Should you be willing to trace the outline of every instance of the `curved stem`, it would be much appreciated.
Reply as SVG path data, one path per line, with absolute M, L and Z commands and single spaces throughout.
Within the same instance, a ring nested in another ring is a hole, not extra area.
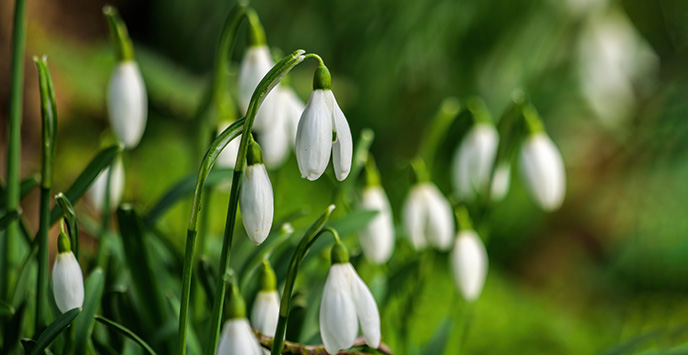
M 205 182 L 216 160 L 220 153 L 229 142 L 238 136 L 245 121 L 243 117 L 231 125 L 216 137 L 208 149 L 203 159 L 196 182 L 193 197 L 189 223 L 187 231 L 185 255 L 184 262 L 182 280 L 182 295 L 180 309 L 180 316 L 178 336 L 178 354 L 185 354 L 186 350 L 186 332 L 191 284 L 191 280 L 197 233 L 198 231 L 198 215 L 201 210 L 201 203 Z
M 240 187 L 243 173 L 246 163 L 246 158 L 248 151 L 248 145 L 254 120 L 259 106 L 267 95 L 292 68 L 304 60 L 304 50 L 298 50 L 285 57 L 272 68 L 259 83 L 252 96 L 243 126 L 242 136 L 235 165 L 231 189 L 221 255 L 219 276 L 229 267 L 229 258 L 232 242 L 238 204 Z M 210 339 L 207 345 L 206 354 L 213 354 L 216 348 L 221 324 L 226 288 L 226 284 L 218 277 L 215 293 L 213 308 L 210 322 Z
M 291 305 L 291 297 L 298 270 L 299 265 L 318 237 L 329 230 L 322 230 L 334 209 L 334 205 L 330 205 L 325 213 L 318 218 L 310 227 L 306 232 L 304 236 L 299 243 L 291 259 L 280 304 L 278 323 L 276 328 L 274 340 L 271 352 L 272 355 L 280 355 L 286 331 L 286 327 Z

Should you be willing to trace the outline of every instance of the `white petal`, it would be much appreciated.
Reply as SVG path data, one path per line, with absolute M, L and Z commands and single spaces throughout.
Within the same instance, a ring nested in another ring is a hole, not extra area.
M 496 202 L 501 200 L 505 197 L 509 190 L 511 170 L 509 163 L 502 163 L 496 168 L 492 183 L 492 188 L 491 195 L 492 201 Z
M 487 254 L 483 243 L 474 230 L 466 230 L 460 232 L 457 238 L 451 257 L 452 272 L 455 285 L 459 291 L 467 301 L 474 301 L 479 297 L 483 289 L 488 269 Z
M 413 247 L 418 250 L 425 248 L 427 241 L 425 238 L 425 229 L 427 209 L 425 207 L 425 200 L 422 185 L 419 184 L 412 187 L 404 204 L 403 211 L 403 215 L 404 225 Z
M 382 186 L 367 187 L 363 192 L 361 202 L 361 208 L 369 210 L 377 210 L 378 214 L 375 217 L 359 234 L 359 239 L 364 255 L 372 262 L 378 264 L 384 264 L 390 257 L 394 247 L 394 227 L 390 204 Z
M 465 200 L 471 200 L 474 196 L 476 191 L 481 193 L 486 189 L 489 179 L 491 170 L 496 154 L 498 143 L 498 134 L 496 130 L 492 125 L 486 124 L 477 124 L 469 131 L 456 152 L 453 165 L 454 181 L 459 197 Z
M 561 205 L 563 201 L 565 192 L 565 173 L 562 158 L 558 150 L 549 137 L 544 134 L 537 134 L 528 138 L 524 144 L 521 153 L 521 169 L 526 187 L 530 193 L 532 198 L 546 211 L 550 211 L 558 209 Z
M 248 236 L 254 243 L 260 244 L 267 238 L 272 224 L 274 212 L 274 202 L 272 186 L 265 168 L 264 164 L 255 164 L 247 167 L 242 177 L 242 182 L 239 205 L 243 223 Z
M 259 291 L 256 297 L 251 314 L 251 324 L 263 334 L 270 337 L 274 337 L 275 332 L 279 316 L 279 297 L 277 291 Z
M 425 232 L 425 238 L 435 247 L 441 250 L 448 250 L 451 246 L 452 241 L 454 234 L 454 222 L 452 208 L 448 201 L 435 185 L 431 183 L 426 183 L 422 185 L 425 199 L 426 217 L 424 232 Z
M 110 189 L 109 206 L 111 213 L 120 204 L 123 195 L 125 178 L 123 164 L 121 159 L 116 159 L 114 165 L 114 169 L 110 178 Z M 105 197 L 105 193 L 107 185 L 108 175 L 110 170 L 109 166 L 99 174 L 89 191 L 89 197 L 95 208 L 100 211 L 103 207 Z
M 353 151 L 353 144 L 351 132 L 348 123 L 335 98 L 330 90 L 326 90 L 327 95 L 331 105 L 332 113 L 332 125 L 334 133 L 336 133 L 336 140 L 332 143 L 333 165 L 336 177 L 339 181 L 343 181 L 349 174 L 351 167 Z
M 236 318 L 225 322 L 218 345 L 217 354 L 220 355 L 263 355 L 263 350 L 255 336 L 247 319 L 243 318 Z
M 360 323 L 361 329 L 367 344 L 371 347 L 375 349 L 379 347 L 381 338 L 380 319 L 378 308 L 375 299 L 367 286 L 359 276 L 351 264 L 342 264 L 348 268 L 351 280 L 352 296 L 358 319 Z
M 321 337 L 328 353 L 335 354 L 342 349 L 346 349 L 352 346 L 358 332 L 358 325 L 356 311 L 351 293 L 351 278 L 349 273 L 345 264 L 334 264 L 330 269 L 326 283 L 323 292 L 319 318 L 319 322 Z
M 274 64 L 273 60 L 268 47 L 266 45 L 249 47 L 243 57 L 240 69 L 238 81 L 238 93 L 241 112 L 245 114 L 254 91 L 266 73 L 267 74 Z
M 286 113 L 285 118 L 286 116 L 287 135 L 291 146 L 295 147 L 297 133 L 299 120 L 305 108 L 305 105 L 292 89 L 287 87 L 282 87 L 280 91 L 281 95 L 283 95 L 284 105 L 284 109 Z
M 274 110 L 269 123 L 260 133 L 257 137 L 257 139 L 262 149 L 264 162 L 269 169 L 275 169 L 280 167 L 284 162 L 288 156 L 290 144 L 287 125 L 287 111 L 285 105 L 286 101 L 281 93 L 282 88 L 278 86 L 274 90 L 275 92 L 273 97 L 279 102 L 275 103 L 279 106 Z
M 65 252 L 57 255 L 53 269 L 52 277 L 53 283 L 53 290 L 55 301 L 59 310 L 63 313 L 74 308 L 83 307 L 84 295 L 84 285 L 82 272 L 73 252 Z
M 280 103 L 280 99 L 279 94 L 275 93 L 279 90 L 280 86 L 278 85 L 265 96 L 263 101 L 259 106 L 253 125 L 253 131 L 261 133 L 273 128 L 278 124 L 283 124 L 283 122 L 279 122 L 275 115 L 283 114 L 284 107 Z
M 219 155 L 216 161 L 216 165 L 220 167 L 229 168 L 234 168 L 238 154 L 238 150 L 240 145 L 241 135 L 240 135 L 228 143 Z M 224 122 L 219 124 L 218 129 L 218 134 L 224 130 L 232 124 L 229 122 Z
M 326 102 L 325 91 L 321 90 L 314 90 L 311 95 L 302 115 L 299 122 L 296 143 L 296 154 L 299 167 L 302 177 L 312 181 L 318 179 L 322 174 L 326 168 L 330 157 L 332 145 L 332 122 L 331 115 Z
M 132 61 L 127 61 L 118 64 L 114 69 L 109 83 L 107 104 L 109 117 L 111 126 L 118 140 L 124 144 L 127 148 L 132 148 L 138 145 L 146 126 L 147 116 L 147 95 L 145 85 L 136 62 Z

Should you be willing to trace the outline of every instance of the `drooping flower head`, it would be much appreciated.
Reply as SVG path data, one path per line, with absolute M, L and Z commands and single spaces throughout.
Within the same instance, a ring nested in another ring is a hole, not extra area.
M 338 240 L 332 250 L 332 264 L 323 291 L 319 319 L 321 337 L 328 353 L 337 354 L 340 350 L 350 348 L 358 335 L 359 323 L 366 342 L 371 348 L 378 348 L 381 340 L 380 323 L 380 317 L 376 302 L 371 292 L 350 263 L 347 250 Z
M 90 199 L 96 209 L 100 210 L 104 207 L 108 180 L 109 178 L 109 197 L 108 206 L 111 212 L 119 205 L 122 200 L 124 190 L 125 178 L 124 168 L 121 157 L 117 157 L 111 166 L 101 171 L 101 172 L 97 177 L 88 193 Z
M 79 264 L 71 250 L 69 238 L 63 229 L 58 238 L 58 254 L 55 261 L 52 274 L 53 286 L 53 293 L 58 309 L 63 313 L 75 308 L 83 306 L 84 298 L 84 288 L 83 275 Z
M 366 165 L 367 184 L 362 193 L 360 205 L 362 209 L 369 210 L 378 211 L 378 213 L 373 219 L 359 234 L 359 241 L 364 254 L 368 260 L 376 264 L 383 264 L 391 257 L 394 247 L 394 226 L 391 207 L 386 194 L 380 182 L 377 170 L 371 157 Z
M 256 337 L 246 316 L 245 302 L 237 286 L 232 284 L 229 296 L 229 300 L 227 307 L 228 318 L 223 327 L 222 333 L 218 344 L 217 355 L 264 355 L 263 350 Z
M 479 297 L 482 292 L 487 274 L 488 266 L 488 259 L 486 250 L 482 241 L 477 233 L 473 228 L 467 210 L 462 206 L 457 212 L 457 216 L 459 220 L 460 228 L 456 238 L 455 244 L 450 256 L 451 262 L 451 270 L 455 286 L 458 292 L 469 302 L 475 301 Z
M 274 212 L 274 200 L 272 186 L 262 159 L 262 153 L 260 147 L 256 141 L 251 136 L 249 143 L 246 168 L 242 177 L 242 183 L 239 203 L 243 224 L 247 234 L 252 241 L 256 244 L 262 243 L 267 237 L 270 231 L 273 220 Z
M 263 334 L 270 337 L 274 337 L 279 317 L 279 309 L 280 305 L 279 296 L 276 289 L 276 277 L 274 271 L 267 260 L 264 260 L 261 272 L 260 279 L 261 288 L 257 294 L 251 313 L 251 324 Z
M 474 199 L 477 194 L 484 193 L 490 180 L 490 176 L 496 155 L 499 138 L 497 131 L 492 123 L 484 123 L 480 122 L 473 125 L 464 138 L 456 151 L 454 155 L 452 166 L 452 172 L 454 187 L 458 198 L 463 201 L 470 201 Z
M 436 185 L 428 181 L 418 183 L 412 187 L 403 208 L 404 225 L 410 238 L 411 243 L 415 249 L 423 249 L 429 244 L 434 247 L 441 250 L 448 250 L 451 246 L 455 228 L 453 219 L 451 206 Z
M 351 133 L 348 123 L 331 90 L 331 76 L 326 66 L 320 65 L 316 70 L 314 77 L 313 90 L 299 121 L 295 147 L 298 164 L 302 177 L 312 181 L 317 179 L 323 174 L 332 155 L 333 165 L 336 178 L 341 182 L 348 176 L 351 166 L 353 146 Z
M 107 100 L 108 117 L 116 138 L 127 148 L 135 148 L 140 141 L 145 129 L 147 120 L 147 95 L 145 85 L 133 53 L 133 46 L 127 32 L 126 26 L 119 16 L 116 9 L 110 6 L 105 6 L 103 11 L 110 25 L 110 30 L 117 49 L 117 63 L 111 75 L 108 87 Z

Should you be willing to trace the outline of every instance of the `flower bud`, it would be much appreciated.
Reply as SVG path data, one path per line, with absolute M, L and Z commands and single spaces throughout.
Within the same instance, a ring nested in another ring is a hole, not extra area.
M 558 209 L 561 205 L 563 201 L 565 193 L 565 173 L 563 161 L 560 153 L 552 141 L 543 131 L 539 133 L 531 134 L 526 140 L 523 145 L 520 156 L 521 170 L 525 186 L 531 197 L 544 211 L 552 211 Z
M 245 318 L 233 318 L 225 322 L 218 345 L 217 354 L 220 355 L 264 355 L 263 350 L 255 336 L 247 319 Z
M 458 198 L 463 201 L 470 201 L 474 199 L 476 195 L 485 193 L 490 177 L 491 171 L 496 155 L 499 137 L 497 132 L 493 125 L 488 123 L 477 123 L 470 130 L 464 138 L 455 153 L 452 165 L 452 171 L 454 187 Z
M 279 309 L 280 305 L 279 296 L 276 290 L 276 281 L 274 271 L 267 260 L 265 260 L 261 274 L 261 288 L 256 297 L 251 314 L 251 322 L 256 329 L 266 336 L 274 337 L 279 317 Z
M 250 46 L 244 55 L 239 72 L 238 85 L 238 92 L 240 108 L 242 113 L 246 114 L 250 101 L 255 90 L 262 79 L 274 65 L 274 61 L 266 44 Z M 273 118 L 277 111 L 279 104 L 279 99 L 276 93 L 279 84 L 269 93 L 265 97 L 257 112 L 253 125 L 253 129 L 258 132 L 264 132 L 272 127 L 274 123 Z
M 427 182 L 420 182 L 412 188 L 404 205 L 403 212 L 405 227 L 413 247 L 420 250 L 429 244 L 441 250 L 448 250 L 451 246 L 452 239 L 454 234 L 454 224 L 451 206 L 447 200 L 433 183 Z
M 71 250 L 69 238 L 64 232 L 61 232 L 58 238 L 58 254 L 55 261 L 52 274 L 53 286 L 53 293 L 58 309 L 63 313 L 75 308 L 83 306 L 84 296 L 84 288 L 83 275 L 79 264 Z
M 126 148 L 133 148 L 137 146 L 145 130 L 147 119 L 147 95 L 145 85 L 138 67 L 134 60 L 117 63 L 110 78 L 108 89 L 107 104 L 109 117 L 111 126 L 118 140 L 124 144 Z
M 89 192 L 90 199 L 96 209 L 100 210 L 104 207 L 105 199 L 105 193 L 107 189 L 108 175 L 110 175 L 109 200 L 109 208 L 112 212 L 120 203 L 123 195 L 125 179 L 124 168 L 121 158 L 116 158 L 116 159 L 113 165 L 101 171 L 94 182 Z M 111 167 L 113 172 L 110 174 Z
M 361 202 L 362 209 L 379 211 L 373 219 L 359 234 L 359 239 L 362 250 L 367 259 L 376 264 L 384 264 L 390 257 L 394 247 L 394 226 L 390 204 L 383 188 L 379 185 L 365 187 L 363 192 Z
M 242 178 L 242 183 L 239 203 L 243 224 L 249 238 L 256 244 L 262 243 L 267 237 L 270 231 L 273 220 L 274 212 L 274 200 L 272 186 L 265 167 L 262 161 L 262 155 L 260 147 L 252 138 L 249 144 L 247 158 L 247 165 Z
M 487 255 L 484 245 L 475 231 L 471 229 L 460 230 L 457 236 L 454 248 L 451 253 L 451 269 L 455 285 L 457 289 L 467 301 L 471 302 L 476 300 L 480 295 L 483 289 L 487 273 L 488 266 Z

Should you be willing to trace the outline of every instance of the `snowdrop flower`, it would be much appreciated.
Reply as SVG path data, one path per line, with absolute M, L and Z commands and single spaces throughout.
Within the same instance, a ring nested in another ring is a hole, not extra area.
M 504 162 L 498 164 L 495 170 L 492 183 L 491 194 L 491 198 L 494 202 L 502 200 L 507 194 L 509 190 L 509 186 L 511 181 L 511 170 L 509 162 Z
M 228 307 L 229 319 L 225 322 L 218 345 L 217 355 L 263 355 L 263 349 L 260 345 L 253 332 L 250 324 L 245 315 L 245 303 L 236 285 L 233 284 L 231 288 L 230 299 L 227 306 Z
M 415 185 L 411 190 L 403 208 L 403 214 L 405 227 L 414 248 L 419 249 L 423 249 L 428 244 L 442 250 L 448 250 L 451 246 L 452 239 L 454 234 L 454 224 L 451 206 L 447 200 L 433 183 L 429 182 L 422 182 Z
M 299 119 L 304 109 L 304 104 L 298 97 L 291 88 L 279 85 L 273 89 L 277 99 L 276 109 L 272 117 L 272 121 L 269 128 L 263 130 L 257 139 L 263 149 L 263 155 L 266 166 L 270 169 L 275 169 L 280 167 L 284 163 L 288 156 L 290 150 L 295 144 L 297 130 Z
M 241 138 L 241 134 L 228 143 L 219 155 L 216 161 L 216 165 L 221 167 L 228 168 L 234 168 L 238 154 Z M 229 122 L 221 122 L 218 126 L 218 134 L 219 134 L 229 127 L 232 124 Z
M 481 295 L 487 274 L 488 264 L 487 254 L 484 245 L 476 232 L 472 229 L 464 229 L 458 233 L 454 247 L 451 253 L 451 270 L 453 275 L 454 283 L 457 289 L 467 301 L 471 302 L 476 300 Z
M 526 188 L 533 200 L 543 209 L 547 211 L 552 211 L 558 209 L 561 205 L 563 201 L 565 193 L 565 173 L 564 166 L 561 155 L 557 148 L 549 137 L 544 132 L 540 132 L 531 134 L 524 143 L 520 155 L 521 171 Z
M 474 199 L 477 193 L 484 193 L 490 178 L 491 171 L 495 160 L 499 139 L 497 131 L 493 125 L 489 123 L 475 123 L 467 134 L 455 152 L 452 165 L 452 171 L 454 187 L 458 198 L 463 201 L 470 201 Z
M 332 250 L 332 264 L 324 287 L 321 304 L 319 318 L 320 333 L 327 352 L 331 354 L 337 354 L 340 350 L 349 348 L 353 345 L 358 333 L 359 323 L 366 342 L 371 348 L 378 348 L 381 340 L 380 323 L 380 318 L 377 306 L 372 294 L 366 285 L 358 275 L 350 263 L 347 250 L 338 240 Z
M 276 279 L 274 271 L 266 259 L 263 264 L 264 265 L 261 276 L 261 288 L 256 297 L 251 314 L 251 322 L 255 328 L 265 335 L 270 337 L 274 337 L 275 331 L 278 323 L 280 302 L 278 294 L 276 290 Z
M 84 288 L 83 275 L 79 264 L 71 250 L 70 239 L 62 230 L 58 238 L 58 254 L 55 261 L 52 274 L 53 286 L 53 293 L 58 309 L 63 313 L 75 308 L 83 306 L 84 296 Z
M 360 205 L 361 209 L 378 211 L 378 213 L 374 218 L 359 234 L 359 239 L 362 250 L 367 259 L 376 264 L 384 264 L 391 256 L 394 246 L 394 226 L 391 208 L 386 194 L 380 183 L 379 174 L 375 166 L 373 159 L 370 155 L 366 167 L 367 185 L 364 189 L 362 195 Z
M 238 81 L 238 92 L 240 108 L 244 114 L 246 113 L 252 96 L 256 88 L 262 79 L 274 65 L 274 63 L 268 47 L 264 44 L 253 45 L 248 48 L 242 60 Z M 274 116 L 279 110 L 279 96 L 277 93 L 278 84 L 271 92 L 266 95 L 256 114 L 253 126 L 254 131 L 263 133 L 275 126 Z
M 111 168 L 113 173 L 110 175 L 109 208 L 112 211 L 118 206 L 122 199 L 124 188 L 125 178 L 122 160 L 119 156 L 115 161 L 113 165 L 101 171 L 94 182 L 89 192 L 90 199 L 96 209 L 100 210 L 104 207 L 105 199 L 105 193 L 107 189 L 108 176 L 110 173 Z
M 324 65 L 320 65 L 316 71 L 314 77 L 313 90 L 299 121 L 295 146 L 298 164 L 302 177 L 312 181 L 316 180 L 322 175 L 326 168 L 331 154 L 336 178 L 340 181 L 345 180 L 350 171 L 352 158 L 352 137 L 348 123 L 331 90 L 331 79 L 329 71 Z
M 239 203 L 243 224 L 249 238 L 256 244 L 262 243 L 267 237 L 270 231 L 273 219 L 274 211 L 274 202 L 272 186 L 263 162 L 261 150 L 257 142 L 251 138 L 248 149 L 247 160 L 247 165 L 242 177 L 242 183 Z
M 137 146 L 145 130 L 147 119 L 147 95 L 145 85 L 133 54 L 133 46 L 129 38 L 125 24 L 120 18 L 116 10 L 110 6 L 105 6 L 103 11 L 110 24 L 111 32 L 117 48 L 118 60 L 109 81 L 107 97 L 107 109 L 111 126 L 117 139 L 124 144 L 126 148 L 133 148 Z

